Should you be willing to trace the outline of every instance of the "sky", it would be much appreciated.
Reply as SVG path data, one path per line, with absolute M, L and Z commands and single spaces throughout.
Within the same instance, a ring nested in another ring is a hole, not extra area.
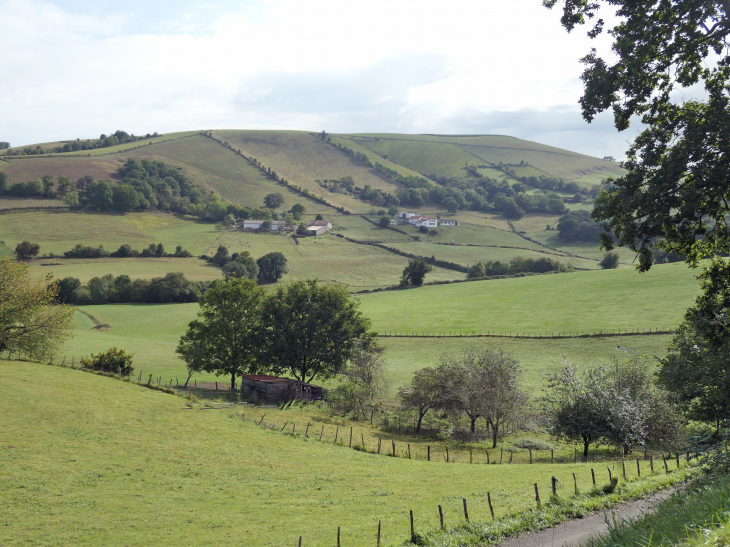
M 560 10 L 546 10 L 539 0 L 347 0 L 166 1 L 146 0 L 0 0 L 2 18 L 0 76 L 0 139 L 14 146 L 68 139 L 91 138 L 120 129 L 136 134 L 215 128 L 325 130 L 332 133 L 377 132 L 509 135 L 593 155 L 621 158 L 638 129 L 635 125 L 620 134 L 613 128 L 611 114 L 602 114 L 589 125 L 581 118 L 578 102 L 582 92 L 580 59 L 593 47 L 610 57 L 610 43 L 605 36 L 590 41 L 583 28 L 569 34 L 559 25 Z

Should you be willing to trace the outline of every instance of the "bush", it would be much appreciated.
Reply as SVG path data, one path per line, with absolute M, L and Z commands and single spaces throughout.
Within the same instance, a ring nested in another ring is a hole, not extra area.
M 130 376 L 133 370 L 132 363 L 133 354 L 129 354 L 122 349 L 112 347 L 98 354 L 91 353 L 90 356 L 82 358 L 81 363 L 84 368 L 115 373 L 125 376 Z
M 553 450 L 554 446 L 548 442 L 538 438 L 529 437 L 525 437 L 518 440 L 513 443 L 514 446 L 522 449 L 531 450 Z
M 609 252 L 604 255 L 604 257 L 599 264 L 602 269 L 613 269 L 618 268 L 619 262 L 619 255 L 615 252 Z

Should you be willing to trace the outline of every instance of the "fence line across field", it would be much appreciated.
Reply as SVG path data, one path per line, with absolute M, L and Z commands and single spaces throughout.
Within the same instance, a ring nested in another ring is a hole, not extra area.
M 674 335 L 674 329 L 663 329 L 651 327 L 647 329 L 643 328 L 625 329 L 598 329 L 590 332 L 572 331 L 561 331 L 546 333 L 534 333 L 522 331 L 488 331 L 484 334 L 473 331 L 385 331 L 378 333 L 378 337 L 419 338 L 438 338 L 451 337 L 474 338 L 518 338 L 541 339 L 557 339 L 603 337 L 653 335 Z

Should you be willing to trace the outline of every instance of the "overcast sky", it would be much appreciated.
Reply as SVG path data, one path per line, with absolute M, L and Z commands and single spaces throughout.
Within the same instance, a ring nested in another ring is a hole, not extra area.
M 543 8 L 540 0 L 261 0 L 257 1 L 135 0 L 0 0 L 2 18 L 0 78 L 0 138 L 13 146 L 69 138 L 90 138 L 119 129 L 138 134 L 207 128 L 296 129 L 336 132 L 376 132 L 505 134 L 599 156 L 623 157 L 628 142 L 636 133 L 635 127 L 618 134 L 608 114 L 589 125 L 582 120 L 577 103 L 581 94 L 580 59 L 593 47 L 608 53 L 606 39 L 588 40 L 583 29 L 568 35 L 559 23 L 560 12 Z

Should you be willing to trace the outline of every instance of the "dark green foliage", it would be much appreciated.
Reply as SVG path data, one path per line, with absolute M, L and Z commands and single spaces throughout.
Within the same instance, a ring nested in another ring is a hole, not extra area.
M 7 174 L 1 171 L 0 172 L 0 194 L 5 194 L 7 190 Z
M 231 254 L 231 260 L 224 265 L 222 269 L 225 276 L 228 277 L 243 277 L 256 280 L 259 275 L 259 266 L 247 251 L 244 252 Z
M 79 278 L 70 277 L 66 277 L 55 282 L 58 288 L 58 302 L 65 304 L 72 304 L 74 301 L 74 293 L 81 285 Z
M 570 0 L 545 0 L 544 4 L 550 8 L 559 3 L 563 6 L 562 23 L 569 31 L 595 17 L 604 4 L 610 4 L 616 12 L 616 25 L 609 30 L 613 42 L 611 61 L 603 60 L 594 49 L 582 60 L 586 67 L 582 76 L 586 91 L 580 100 L 584 118 L 590 122 L 601 112 L 611 108 L 617 130 L 627 130 L 633 117 L 639 117 L 646 128 L 634 140 L 623 166 L 628 172 L 597 199 L 593 217 L 606 222 L 606 236 L 601 242 L 605 250 L 611 250 L 615 244 L 628 247 L 639 254 L 639 270 L 648 270 L 652 264 L 652 246 L 657 238 L 664 238 L 663 249 L 687 256 L 688 263 L 696 265 L 700 258 L 730 251 L 730 231 L 726 219 L 730 211 L 730 186 L 725 162 L 730 134 L 730 110 L 727 90 L 730 79 L 730 56 L 726 44 L 730 31 L 730 3 L 707 0 L 684 2 L 627 1 L 593 2 Z M 675 99 L 673 91 L 691 87 L 703 88 L 704 101 Z M 605 21 L 599 17 L 588 33 L 593 37 L 603 32 Z
M 109 182 L 102 180 L 90 184 L 87 190 L 87 205 L 92 208 L 102 211 L 106 211 L 113 208 L 113 191 Z
M 730 349 L 730 266 L 725 260 L 717 259 L 699 276 L 703 293 L 697 298 L 693 307 L 688 309 L 683 322 L 677 330 L 667 356 L 662 362 L 658 378 L 666 389 L 675 395 L 683 409 L 691 419 L 717 422 L 730 419 L 730 370 L 728 372 Z
M 82 150 L 91 150 L 108 147 L 131 142 L 134 142 L 159 136 L 157 132 L 143 136 L 130 135 L 126 131 L 118 130 L 108 136 L 102 134 L 99 139 L 89 139 L 82 141 L 78 139 L 75 141 L 67 142 L 60 146 L 50 149 L 42 149 L 39 145 L 34 148 L 28 146 L 21 149 L 12 150 L 8 152 L 8 156 L 33 155 L 39 155 L 53 153 L 60 153 L 77 151 Z M 3 149 L 2 145 L 7 143 L 0 143 L 0 149 Z
M 302 204 L 298 203 L 297 203 L 292 206 L 292 207 L 290 211 L 292 214 L 295 220 L 300 220 L 306 209 Z
M 133 372 L 132 361 L 134 354 L 130 354 L 123 350 L 115 347 L 111 347 L 105 351 L 82 358 L 81 363 L 84 368 L 107 372 L 128 376 Z
M 260 361 L 265 368 L 277 374 L 292 374 L 296 379 L 309 382 L 316 378 L 323 380 L 333 377 L 342 371 L 348 361 L 354 357 L 358 351 L 369 351 L 375 340 L 375 334 L 370 331 L 370 322 L 359 310 L 359 303 L 351 297 L 345 288 L 339 285 L 320 283 L 316 281 L 296 281 L 285 287 L 279 286 L 271 292 L 264 302 L 261 320 L 262 329 L 260 335 Z
M 39 244 L 29 242 L 26 240 L 22 242 L 17 244 L 15 250 L 16 254 L 19 259 L 27 259 L 37 255 L 40 248 Z
M 10 143 L 6 141 L 0 141 L 0 150 L 6 149 L 10 148 Z
M 63 252 L 66 258 L 101 258 L 109 256 L 109 253 L 101 245 L 97 248 L 77 244 L 72 250 Z
M 281 252 L 271 252 L 261 257 L 257 260 L 258 270 L 258 280 L 262 283 L 274 283 L 283 277 L 288 271 L 286 258 Z
M 114 208 L 122 212 L 128 212 L 136 210 L 139 206 L 139 198 L 137 192 L 132 186 L 125 184 L 114 185 L 112 191 Z
M 403 272 L 401 280 L 401 285 L 408 286 L 418 286 L 422 285 L 426 274 L 432 271 L 433 267 L 422 259 L 419 258 L 415 259 L 411 259 Z
M 222 245 L 219 245 L 214 256 L 212 260 L 215 264 L 222 267 L 229 261 L 230 261 L 228 248 Z
M 589 212 L 581 210 L 568 212 L 559 219 L 557 227 L 559 233 L 559 237 L 567 243 L 580 242 L 599 242 L 600 239 L 601 225 L 593 220 Z
M 491 276 L 512 275 L 520 273 L 536 273 L 559 272 L 571 271 L 571 268 L 555 260 L 546 257 L 536 258 L 513 257 L 509 262 L 493 261 L 479 262 L 467 268 L 467 276 L 470 278 L 475 278 Z
M 282 206 L 285 202 L 284 198 L 282 194 L 277 192 L 278 193 L 274 193 L 266 195 L 264 199 L 264 203 L 267 208 L 274 209 Z
M 315 216 L 315 220 L 324 220 L 323 216 L 320 214 L 318 214 Z
M 259 372 L 261 368 L 258 358 L 261 314 L 261 307 L 266 293 L 253 280 L 242 278 L 230 278 L 223 281 L 218 281 L 208 290 L 201 301 L 197 319 L 189 323 L 187 332 L 181 337 L 176 353 L 186 362 L 191 372 L 202 370 L 220 375 L 230 375 L 231 385 L 235 387 L 237 376 Z
M 604 255 L 604 257 L 599 264 L 602 269 L 613 269 L 618 268 L 619 264 L 619 255 L 614 252 L 609 252 Z
M 381 228 L 386 228 L 390 226 L 390 223 L 391 219 L 389 216 L 385 215 L 379 219 L 378 224 Z
M 173 256 L 181 258 L 187 258 L 192 256 L 191 253 L 184 249 L 183 250 L 183 246 L 177 245 Z

